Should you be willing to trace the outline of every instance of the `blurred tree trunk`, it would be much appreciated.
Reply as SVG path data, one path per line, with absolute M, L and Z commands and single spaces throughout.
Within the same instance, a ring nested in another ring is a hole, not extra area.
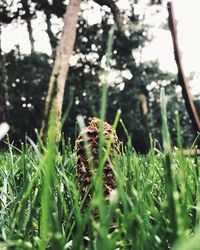
M 5 104 L 3 92 L 3 59 L 1 47 L 1 27 L 2 23 L 0 21 L 0 123 L 4 122 L 6 119 L 5 108 Z
M 27 26 L 29 37 L 31 48 L 31 52 L 32 54 L 35 50 L 34 43 L 33 32 L 31 23 L 31 19 L 27 19 Z
M 177 34 L 176 27 L 176 23 L 174 15 L 173 5 L 172 2 L 169 2 L 168 4 L 169 20 L 169 27 L 171 32 L 174 49 L 175 58 L 178 70 L 178 76 L 179 84 L 181 85 L 182 89 L 182 93 L 185 100 L 186 107 L 193 124 L 193 126 L 196 131 L 200 131 L 200 120 L 195 106 L 193 100 L 192 96 L 190 92 L 189 85 L 184 74 L 180 49 L 179 47 Z
M 44 10 L 44 11 L 46 18 L 47 29 L 46 31 L 49 38 L 49 40 L 51 47 L 52 53 L 52 57 L 54 58 L 56 53 L 57 39 L 52 30 L 51 25 L 51 12 L 50 14 L 49 10 Z
M 92 0 L 101 6 L 105 5 L 105 6 L 109 7 L 113 15 L 113 17 L 120 35 L 121 36 L 117 39 L 120 39 L 126 43 L 128 43 L 129 39 L 126 35 L 125 33 L 124 18 L 114 0 Z M 141 94 L 140 93 L 141 101 L 141 110 L 142 122 L 147 133 L 148 134 L 147 116 L 148 114 L 148 99 L 146 94 L 146 90 L 142 87 L 140 88 Z M 128 47 L 125 49 L 127 49 L 131 60 L 132 60 L 133 63 L 135 60 L 133 56 L 132 49 L 132 47 Z M 137 18 L 135 18 L 134 8 L 133 10 L 132 15 L 132 19 L 133 23 L 135 20 L 137 23 Z M 129 69 L 133 76 L 134 75 L 135 75 L 134 69 L 133 68 L 130 63 L 130 65 Z
M 141 104 L 141 113 L 144 114 L 142 115 L 146 117 L 148 113 L 148 100 L 147 96 L 143 93 L 140 94 Z
M 112 0 L 95 0 L 93 1 L 102 6 L 104 5 L 110 8 L 114 18 L 114 22 L 115 21 L 119 31 L 122 33 L 125 31 L 124 28 L 123 19 L 124 19 L 120 12 L 119 8 L 118 7 L 114 1 Z
M 52 105 L 53 97 L 55 101 L 56 120 L 58 129 L 62 128 L 61 127 L 61 120 L 63 100 L 64 92 L 66 81 L 67 76 L 69 68 L 69 60 L 72 53 L 75 41 L 76 33 L 76 26 L 78 19 L 78 14 L 80 10 L 80 6 L 81 0 L 70 0 L 65 13 L 64 18 L 64 24 L 61 38 L 56 51 L 56 56 L 50 80 L 49 85 L 45 106 L 45 119 L 43 120 L 40 132 L 40 135 L 43 136 L 47 125 L 47 121 Z M 55 94 L 55 99 L 54 96 Z
M 63 18 L 66 8 L 66 5 L 65 0 L 55 0 L 51 1 L 47 0 L 31 0 L 36 3 L 35 9 L 44 13 L 46 21 L 46 32 L 49 38 L 49 40 L 52 52 L 52 58 L 55 58 L 56 52 L 57 42 L 58 44 L 57 34 L 53 34 L 55 33 L 52 31 L 52 24 L 51 19 L 52 15 L 54 15 L 58 18 Z
M 21 0 L 21 3 L 25 12 L 24 16 L 23 14 L 23 18 L 27 23 L 27 29 L 28 31 L 30 44 L 31 48 L 31 52 L 34 52 L 35 50 L 34 44 L 33 31 L 31 22 L 32 16 L 31 12 L 30 11 L 30 7 L 28 3 L 28 0 Z

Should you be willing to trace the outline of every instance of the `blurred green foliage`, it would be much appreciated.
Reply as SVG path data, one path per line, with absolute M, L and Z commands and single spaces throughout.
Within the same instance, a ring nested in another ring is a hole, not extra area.
M 5 80 L 6 105 L 7 109 L 7 117 L 8 121 L 11 126 L 11 138 L 17 142 L 19 139 L 24 140 L 25 133 L 31 137 L 34 136 L 34 128 L 39 128 L 43 116 L 43 112 L 45 100 L 46 92 L 51 71 L 51 66 L 47 55 L 43 54 L 20 55 L 18 51 L 12 51 L 5 56 L 5 71 L 7 74 Z
M 178 84 L 176 76 L 161 71 L 157 62 L 142 62 L 137 59 L 134 53 L 140 53 L 146 42 L 149 41 L 148 32 L 148 26 L 144 25 L 142 20 L 134 13 L 126 15 L 126 36 L 116 30 L 112 54 L 110 74 L 107 81 L 109 85 L 108 98 L 107 121 L 112 123 L 118 109 L 122 110 L 122 118 L 124 123 L 132 137 L 136 151 L 145 152 L 149 149 L 149 132 L 160 142 L 161 139 L 160 132 L 161 123 L 159 97 L 160 89 L 164 85 L 168 101 L 169 125 L 173 140 L 176 141 L 175 122 L 175 110 L 179 111 L 185 145 L 191 143 L 194 138 L 194 133 L 181 94 L 177 92 L 177 88 Z M 66 136 L 76 138 L 76 118 L 78 114 L 82 114 L 87 122 L 92 116 L 99 116 L 102 79 L 101 79 L 104 72 L 104 66 L 106 46 L 109 31 L 112 25 L 111 23 L 112 15 L 108 10 L 102 8 L 102 22 L 97 24 L 91 25 L 82 17 L 79 18 L 76 42 L 73 55 L 74 63 L 72 63 L 67 81 L 64 102 L 63 112 L 64 114 L 71 102 L 72 104 L 69 115 L 64 125 L 63 130 Z M 6 101 L 8 121 L 11 125 L 11 138 L 16 141 L 23 140 L 25 133 L 33 139 L 35 135 L 34 128 L 39 129 L 43 117 L 45 98 L 47 91 L 53 60 L 53 58 L 45 54 L 33 53 L 29 55 L 21 55 L 18 49 L 5 55 L 5 68 L 4 83 L 6 95 Z M 118 132 L 121 140 L 126 140 L 123 130 L 119 125 Z M 149 112 L 145 115 L 142 106 L 144 100 Z

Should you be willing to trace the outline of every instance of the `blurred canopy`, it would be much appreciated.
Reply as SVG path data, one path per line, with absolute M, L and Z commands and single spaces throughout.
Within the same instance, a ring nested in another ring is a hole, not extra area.
M 190 123 L 183 99 L 178 88 L 176 76 L 161 71 L 157 62 L 141 62 L 135 59 L 132 52 L 140 53 L 146 42 L 150 39 L 148 35 L 148 26 L 144 24 L 143 16 L 135 14 L 134 7 L 139 1 L 130 1 L 132 10 L 120 13 L 124 16 L 125 37 L 118 29 L 115 34 L 109 81 L 107 120 L 109 124 L 113 122 L 117 110 L 122 109 L 122 119 L 133 140 L 133 144 L 138 152 L 147 152 L 149 145 L 149 132 L 160 141 L 160 128 L 161 124 L 159 98 L 160 86 L 165 86 L 168 102 L 169 122 L 173 140 L 176 138 L 174 110 L 179 111 L 184 141 L 187 146 L 194 139 L 194 132 Z M 3 0 L 0 7 L 0 21 L 5 25 L 12 22 L 26 22 L 30 40 L 32 53 L 28 55 L 21 54 L 18 47 L 3 56 L 4 64 L 3 73 L 4 79 L 3 84 L 6 106 L 7 120 L 11 126 L 11 137 L 16 143 L 24 139 L 25 132 L 31 139 L 35 137 L 34 128 L 39 129 L 43 118 L 45 100 L 54 57 L 60 30 L 56 34 L 52 29 L 52 17 L 62 18 L 65 8 L 65 1 L 57 0 L 50 1 L 46 0 L 37 0 L 25 1 L 21 0 L 15 1 L 15 8 L 13 8 L 12 3 L 8 4 L 9 0 Z M 65 135 L 74 138 L 76 134 L 76 116 L 82 114 L 87 122 L 94 116 L 98 116 L 100 108 L 101 88 L 101 77 L 104 70 L 103 62 L 105 58 L 106 45 L 109 31 L 113 23 L 113 13 L 103 5 L 101 9 L 102 19 L 101 23 L 91 25 L 83 16 L 84 7 L 78 21 L 76 42 L 73 54 L 76 63 L 71 64 L 65 94 L 63 114 L 71 104 L 70 112 L 63 128 Z M 34 46 L 34 41 L 31 20 L 37 18 L 38 11 L 45 15 L 46 29 L 52 49 L 52 56 L 36 52 Z M 120 140 L 127 140 L 123 129 L 119 124 L 118 131 Z M 149 9 L 153 4 L 158 4 L 162 1 L 149 1 Z

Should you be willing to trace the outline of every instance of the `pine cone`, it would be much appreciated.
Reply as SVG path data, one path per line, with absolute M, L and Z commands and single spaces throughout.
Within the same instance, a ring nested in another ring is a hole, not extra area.
M 98 158 L 99 136 L 99 130 L 100 132 L 99 124 L 100 120 L 96 118 L 93 118 L 90 123 L 89 126 L 82 129 L 78 138 L 76 141 L 76 149 L 77 159 L 76 170 L 76 174 L 78 181 L 78 186 L 80 190 L 81 196 L 82 198 L 90 186 L 93 174 L 92 170 L 90 167 L 88 159 L 88 155 L 85 147 L 89 147 L 91 154 L 90 156 L 93 163 L 94 173 L 98 167 Z M 108 197 L 111 192 L 115 187 L 115 179 L 111 164 L 108 160 L 106 160 L 103 171 L 104 187 L 104 191 L 105 197 Z M 119 147 L 119 140 L 115 131 L 111 143 L 111 149 L 109 155 L 110 160 L 115 156 L 120 154 Z M 110 140 L 112 132 L 112 127 L 108 123 L 104 122 L 103 125 L 103 133 L 105 142 Z M 86 200 L 89 201 L 91 196 L 92 191 L 90 191 Z M 87 143 L 84 142 L 85 138 L 87 138 Z M 106 148 L 106 143 L 104 144 L 105 148 Z

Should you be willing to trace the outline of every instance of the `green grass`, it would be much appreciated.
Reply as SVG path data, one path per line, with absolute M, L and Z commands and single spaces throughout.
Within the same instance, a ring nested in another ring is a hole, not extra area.
M 0 249 L 168 249 L 174 246 L 175 249 L 182 249 L 187 242 L 187 249 L 198 249 L 200 243 L 199 222 L 199 158 L 184 157 L 182 147 L 172 153 L 166 121 L 165 106 L 163 102 L 162 106 L 163 118 L 163 137 L 164 151 L 158 153 L 154 142 L 151 138 L 151 148 L 148 154 L 144 156 L 136 154 L 131 145 L 130 137 L 127 145 L 121 143 L 121 155 L 112 160 L 112 164 L 116 179 L 116 188 L 111 197 L 109 202 L 104 201 L 102 186 L 102 172 L 97 172 L 97 177 L 93 180 L 94 190 L 94 195 L 88 206 L 83 208 L 83 202 L 80 198 L 75 173 L 76 154 L 69 141 L 62 140 L 62 145 L 59 151 L 56 145 L 56 134 L 53 122 L 50 127 L 46 146 L 38 145 L 31 143 L 22 144 L 21 149 L 17 149 L 12 145 L 8 143 L 8 151 L 0 154 L 0 185 L 1 189 L 0 198 Z M 107 157 L 110 146 L 109 142 L 102 161 Z M 94 219 L 94 210 L 99 212 L 99 220 Z M 119 113 L 114 124 L 115 127 L 119 118 Z M 180 135 L 177 143 L 181 146 Z M 181 128 L 177 125 L 179 134 Z M 162 94 L 162 101 L 166 98 Z

